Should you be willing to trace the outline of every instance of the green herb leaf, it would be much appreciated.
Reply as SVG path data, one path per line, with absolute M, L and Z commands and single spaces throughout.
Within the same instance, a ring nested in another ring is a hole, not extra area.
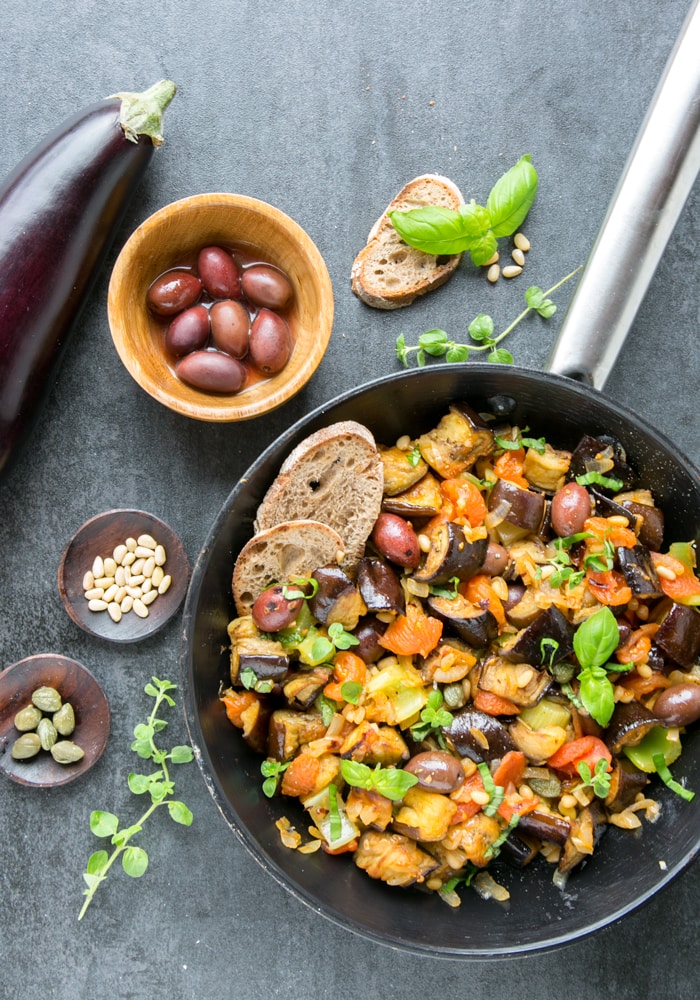
M 490 816 L 494 816 L 505 798 L 505 791 L 502 786 L 497 785 L 494 781 L 487 763 L 481 762 L 477 766 L 482 778 L 484 789 L 489 796 L 489 802 L 481 808 L 485 815 Z
M 393 801 L 400 801 L 405 795 L 408 790 L 416 784 L 418 780 L 415 775 L 398 768 L 390 767 L 385 768 L 377 764 L 374 769 L 360 762 L 349 760 L 341 760 L 341 775 L 348 785 L 361 788 L 369 791 L 373 790 Z
M 103 873 L 108 861 L 108 855 L 106 850 L 100 850 L 91 854 L 86 867 L 86 874 L 99 875 Z
M 485 857 L 493 859 L 500 853 L 502 847 L 512 832 L 517 826 L 520 820 L 520 816 L 514 812 L 510 820 L 507 825 L 492 844 L 488 847 L 484 853 Z
M 354 645 L 359 645 L 359 641 L 356 636 L 344 629 L 343 625 L 339 622 L 333 622 L 328 629 L 329 636 L 334 645 L 337 649 L 344 650 L 348 649 Z
M 599 666 L 591 666 L 583 669 L 578 675 L 579 685 L 579 695 L 584 707 L 595 721 L 605 728 L 608 724 L 615 708 L 614 689 L 604 668 Z
M 117 831 L 119 822 L 117 816 L 109 812 L 99 811 L 93 811 L 90 816 L 90 828 L 93 834 L 99 837 L 110 837 Z
M 514 359 L 511 353 L 507 350 L 503 348 L 499 348 L 488 354 L 487 359 L 489 362 L 494 363 L 510 365 L 514 364 Z
M 134 794 L 139 795 L 148 791 L 152 782 L 152 778 L 150 775 L 146 775 L 135 773 L 130 773 L 127 780 L 130 791 Z
M 342 820 L 339 809 L 336 784 L 332 783 L 328 786 L 329 805 L 330 837 L 331 842 L 335 841 L 341 836 L 342 830 Z
M 328 726 L 337 710 L 335 702 L 331 701 L 327 696 L 322 693 L 317 696 L 314 703 L 320 712 L 324 726 Z
M 346 681 L 341 686 L 341 693 L 344 700 L 349 703 L 357 705 L 363 690 L 362 686 L 363 685 L 356 681 Z
M 193 749 L 188 745 L 180 745 L 172 748 L 169 756 L 173 764 L 190 763 L 194 758 Z
M 576 482 L 580 485 L 586 486 L 589 485 L 598 485 L 614 492 L 618 492 L 622 489 L 624 485 L 623 481 L 613 477 L 609 477 L 597 472 L 590 472 L 576 477 Z
M 468 332 L 471 339 L 477 342 L 489 341 L 493 338 L 494 322 L 491 316 L 480 312 L 472 321 L 469 325 Z
M 468 230 L 474 227 L 471 218 L 451 209 L 440 206 L 425 206 L 411 211 L 391 211 L 388 216 L 402 240 L 410 246 L 423 252 L 436 256 L 460 254 L 466 250 L 473 238 L 468 235 Z
M 139 847 L 135 846 L 129 846 L 124 852 L 122 859 L 122 866 L 125 873 L 133 878 L 141 878 L 147 869 L 149 860 L 146 851 Z
M 280 778 L 291 762 L 281 762 L 270 759 L 266 759 L 261 763 L 260 770 L 265 780 L 262 785 L 263 792 L 268 798 L 272 798 L 276 793 Z
M 497 181 L 489 194 L 486 207 L 490 216 L 492 231 L 496 237 L 509 236 L 516 232 L 525 219 L 536 196 L 538 185 L 538 175 L 531 161 L 531 156 L 527 153 Z
M 190 826 L 193 821 L 193 814 L 183 802 L 179 801 L 170 801 L 168 804 L 168 810 L 171 817 L 178 824 L 186 826 Z
M 657 773 L 667 787 L 686 801 L 692 801 L 695 796 L 694 792 L 686 788 L 676 780 L 673 777 L 662 753 L 653 754 L 652 760 Z
M 599 667 L 606 663 L 619 644 L 620 638 L 617 622 L 610 608 L 602 607 L 579 626 L 574 634 L 573 642 L 576 655 L 582 667 Z
M 540 641 L 540 652 L 541 662 L 544 663 L 549 659 L 548 667 L 551 668 L 554 657 L 559 648 L 559 642 L 551 637 L 543 637 Z
M 449 363 L 459 363 L 467 361 L 469 356 L 469 348 L 465 345 L 452 345 L 447 351 L 445 355 L 445 360 Z
M 407 453 L 407 460 L 411 466 L 415 468 L 420 462 L 422 457 L 419 445 L 416 444 L 412 450 Z
M 430 585 L 429 590 L 430 594 L 434 596 L 450 600 L 456 600 L 458 593 L 458 588 L 460 581 L 460 577 L 454 576 L 448 581 L 451 586 L 443 585 Z

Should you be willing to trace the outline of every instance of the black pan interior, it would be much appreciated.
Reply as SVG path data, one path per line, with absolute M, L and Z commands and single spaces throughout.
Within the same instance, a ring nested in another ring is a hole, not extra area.
M 452 401 L 465 401 L 481 412 L 495 407 L 536 436 L 545 435 L 553 445 L 572 448 L 582 433 L 614 435 L 622 442 L 643 483 L 652 489 L 667 518 L 667 541 L 696 539 L 700 506 L 700 477 L 689 461 L 639 417 L 596 392 L 567 379 L 511 367 L 471 364 L 434 366 L 380 379 L 351 391 L 305 417 L 262 454 L 235 487 L 223 507 L 196 562 L 185 607 L 181 666 L 188 726 L 204 778 L 227 823 L 266 871 L 312 908 L 345 927 L 387 945 L 450 958 L 500 956 L 552 948 L 588 934 L 635 909 L 677 875 L 697 854 L 700 847 L 700 795 L 689 805 L 660 785 L 652 793 L 663 805 L 660 819 L 637 834 L 610 829 L 598 853 L 571 878 L 564 893 L 552 886 L 552 866 L 537 862 L 523 873 L 498 862 L 492 871 L 512 896 L 507 904 L 481 900 L 474 891 L 462 890 L 462 907 L 453 910 L 436 896 L 416 889 L 396 890 L 372 881 L 345 857 L 329 857 L 320 852 L 305 856 L 283 847 L 274 822 L 283 814 L 304 831 L 302 812 L 295 802 L 266 799 L 261 791 L 260 758 L 249 751 L 228 721 L 218 700 L 219 684 L 227 679 L 226 624 L 235 615 L 229 586 L 236 554 L 251 535 L 256 507 L 290 449 L 315 428 L 342 419 L 356 419 L 368 425 L 380 442 L 390 444 L 404 433 L 415 435 L 434 426 Z M 691 788 L 700 789 L 700 740 L 697 733 L 685 736 L 683 757 L 675 768 Z

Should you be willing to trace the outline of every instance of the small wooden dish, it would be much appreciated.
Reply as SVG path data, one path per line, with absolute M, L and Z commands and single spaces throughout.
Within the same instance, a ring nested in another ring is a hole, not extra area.
M 131 509 L 115 509 L 100 514 L 90 519 L 76 532 L 67 545 L 60 560 L 58 571 L 58 589 L 65 608 L 72 620 L 88 633 L 116 643 L 134 642 L 155 634 L 175 615 L 182 603 L 188 586 L 190 571 L 189 560 L 180 539 L 166 523 L 149 513 Z M 162 570 L 173 578 L 169 589 L 154 600 L 148 607 L 148 617 L 139 617 L 133 610 L 123 614 L 119 622 L 113 621 L 108 611 L 90 611 L 83 587 L 83 580 L 97 556 L 106 557 L 111 556 L 116 547 L 130 538 L 136 539 L 143 534 L 147 534 L 164 547 L 167 558 Z
M 156 400 L 180 414 L 203 421 L 230 422 L 252 418 L 273 410 L 296 394 L 309 380 L 321 362 L 330 339 L 334 309 L 332 287 L 326 264 L 312 240 L 294 220 L 266 202 L 236 194 L 214 193 L 188 197 L 168 205 L 149 217 L 130 237 L 118 256 L 110 281 L 108 297 L 108 316 L 113 341 L 121 360 L 135 381 Z M 287 317 L 296 344 L 287 365 L 276 375 L 253 384 L 237 394 L 208 393 L 188 385 L 177 378 L 165 350 L 164 337 L 156 332 L 146 304 L 147 290 L 155 277 L 189 259 L 196 259 L 197 252 L 206 245 L 247 246 L 259 252 L 259 258 L 280 268 L 290 277 L 295 296 Z
M 61 655 L 39 654 L 24 659 L 6 668 L 0 675 L 0 771 L 16 783 L 37 787 L 53 787 L 66 784 L 81 776 L 95 764 L 104 751 L 110 732 L 110 708 L 104 692 L 96 679 L 89 670 L 76 661 Z M 73 734 L 63 738 L 71 740 L 83 749 L 84 755 L 78 762 L 67 764 L 58 764 L 48 751 L 41 750 L 36 756 L 27 760 L 15 760 L 11 755 L 12 744 L 22 734 L 14 727 L 14 718 L 18 711 L 31 704 L 31 694 L 42 685 L 58 689 L 64 703 L 69 702 L 74 709 L 76 724 Z

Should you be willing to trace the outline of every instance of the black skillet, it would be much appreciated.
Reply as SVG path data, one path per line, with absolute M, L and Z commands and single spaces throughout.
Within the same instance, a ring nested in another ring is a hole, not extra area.
M 462 906 L 454 911 L 434 894 L 388 888 L 360 872 L 348 858 L 300 854 L 283 847 L 274 821 L 285 814 L 305 829 L 294 803 L 267 799 L 261 792 L 260 757 L 250 752 L 226 719 L 216 695 L 227 675 L 226 624 L 234 615 L 230 586 L 234 557 L 250 536 L 257 505 L 292 447 L 315 429 L 341 419 L 357 419 L 371 428 L 379 441 L 391 443 L 402 434 L 416 435 L 434 425 L 453 400 L 466 400 L 479 411 L 498 411 L 563 447 L 574 447 L 582 433 L 610 434 L 622 441 L 630 461 L 667 514 L 667 541 L 696 539 L 700 520 L 700 473 L 675 447 L 640 417 L 596 391 L 601 388 L 696 175 L 700 153 L 700 68 L 700 13 L 697 1 L 669 64 L 564 323 L 546 374 L 498 365 L 442 365 L 385 377 L 353 390 L 324 405 L 295 424 L 259 457 L 228 497 L 197 560 L 185 606 L 181 665 L 188 727 L 204 779 L 226 822 L 265 870 L 303 902 L 338 925 L 389 946 L 450 958 L 495 957 L 548 949 L 581 938 L 635 910 L 685 869 L 700 851 L 700 794 L 689 804 L 662 786 L 654 787 L 654 796 L 661 804 L 661 817 L 638 834 L 610 829 L 598 851 L 561 892 L 552 883 L 552 867 L 542 863 L 523 871 L 497 865 L 497 878 L 510 892 L 509 903 L 484 902 L 474 892 L 462 890 Z M 597 293 L 613 236 L 617 261 L 624 250 L 645 275 L 601 317 L 593 315 L 596 301 L 610 301 Z M 697 731 L 684 737 L 684 754 L 675 769 L 691 788 L 700 789 L 700 736 Z M 625 205 L 631 190 L 638 235 L 626 235 Z M 639 184 L 646 176 L 648 214 L 640 213 Z

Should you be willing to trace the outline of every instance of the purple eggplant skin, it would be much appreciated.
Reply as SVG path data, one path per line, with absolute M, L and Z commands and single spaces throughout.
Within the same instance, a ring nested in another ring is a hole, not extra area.
M 0 478 L 11 468 L 27 441 L 55 377 L 75 322 L 98 276 L 130 200 L 148 166 L 155 146 L 161 144 L 160 116 L 176 91 L 171 81 L 160 81 L 141 95 L 121 94 L 87 107 L 66 120 L 29 152 L 0 187 Z M 134 97 L 143 102 L 135 107 Z

